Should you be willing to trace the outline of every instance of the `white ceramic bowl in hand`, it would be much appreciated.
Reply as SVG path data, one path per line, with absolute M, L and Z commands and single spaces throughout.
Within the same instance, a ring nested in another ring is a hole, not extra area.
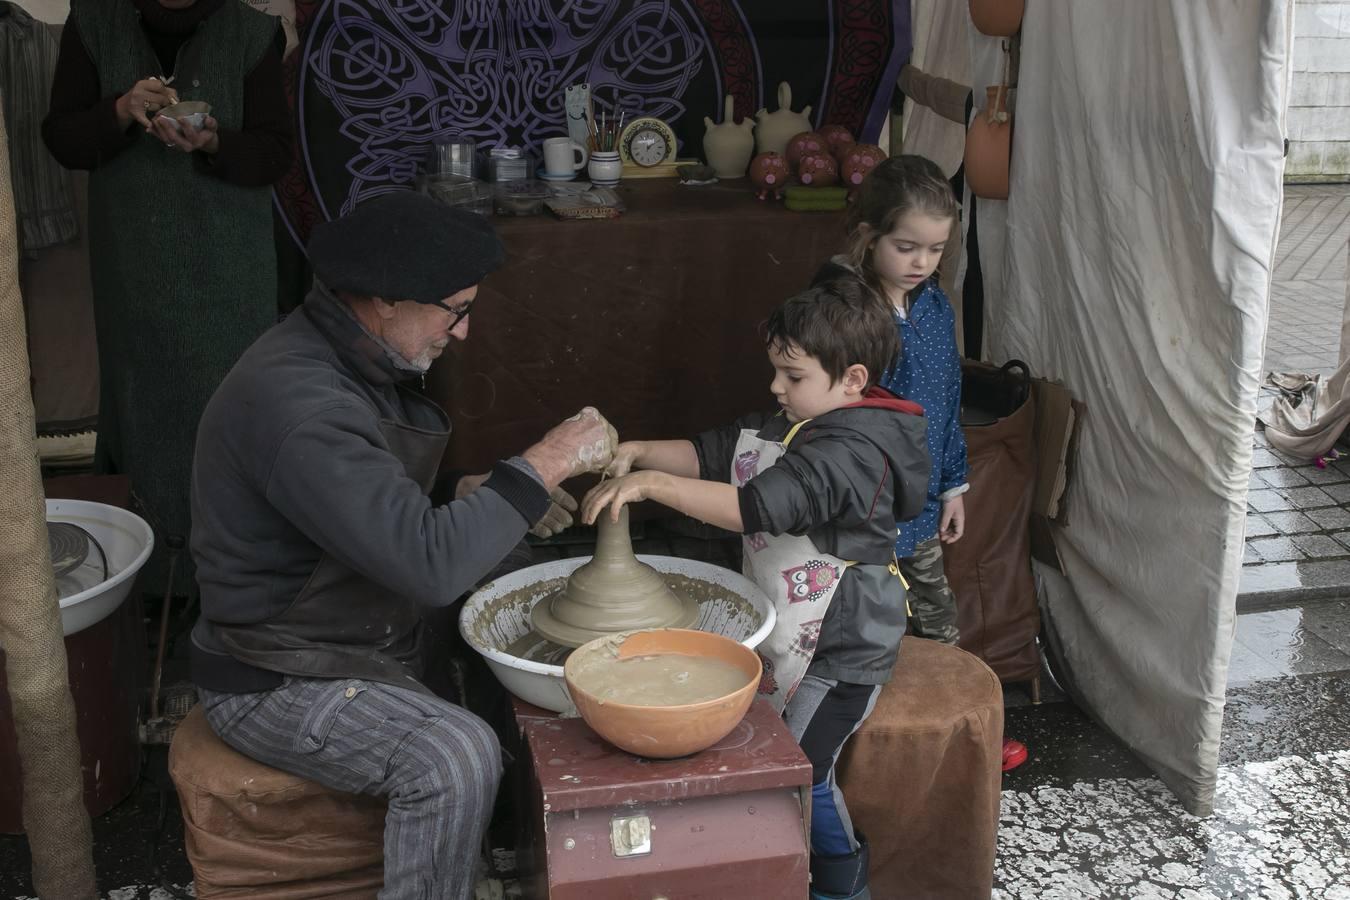
M 209 103 L 201 101 L 182 101 L 163 108 L 157 113 L 157 118 L 164 118 L 173 124 L 175 128 L 179 128 L 181 122 L 185 122 L 197 129 L 202 128 L 211 110 Z

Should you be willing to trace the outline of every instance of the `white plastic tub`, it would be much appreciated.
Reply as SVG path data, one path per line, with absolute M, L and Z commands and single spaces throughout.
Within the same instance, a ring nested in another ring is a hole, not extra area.
M 139 516 L 118 507 L 88 501 L 48 499 L 46 503 L 46 517 L 49 522 L 69 522 L 84 528 L 101 546 L 107 557 L 109 577 L 101 583 L 60 600 L 64 636 L 75 634 L 101 621 L 117 609 L 127 596 L 137 573 L 148 559 L 154 545 L 154 537 L 150 526 Z

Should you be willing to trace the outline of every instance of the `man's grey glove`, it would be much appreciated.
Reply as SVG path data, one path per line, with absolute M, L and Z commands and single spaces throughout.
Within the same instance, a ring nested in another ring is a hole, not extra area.
M 550 491 L 551 504 L 547 512 L 530 530 L 530 534 L 540 538 L 548 538 L 573 525 L 573 514 L 578 508 L 577 501 L 567 492 L 560 487 Z

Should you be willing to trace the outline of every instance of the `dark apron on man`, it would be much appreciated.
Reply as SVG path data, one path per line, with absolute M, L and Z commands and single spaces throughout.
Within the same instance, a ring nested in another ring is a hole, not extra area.
M 296 600 L 281 614 L 263 622 L 244 625 L 213 622 L 213 631 L 233 658 L 260 668 L 289 675 L 317 678 L 359 678 L 431 693 L 422 683 L 423 611 L 416 598 L 403 596 L 375 583 L 344 563 L 324 553 Z M 433 414 L 441 426 L 433 431 L 382 419 L 380 429 L 392 454 L 402 462 L 408 475 L 430 494 L 449 435 L 449 420 L 438 406 L 405 387 L 397 388 L 404 403 L 422 415 Z

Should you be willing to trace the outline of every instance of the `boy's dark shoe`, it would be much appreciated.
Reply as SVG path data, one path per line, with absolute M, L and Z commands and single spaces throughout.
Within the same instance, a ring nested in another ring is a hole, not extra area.
M 861 846 L 853 853 L 841 856 L 820 856 L 812 854 L 810 860 L 811 883 L 810 900 L 872 900 L 868 886 L 869 846 L 863 835 L 854 833 Z

